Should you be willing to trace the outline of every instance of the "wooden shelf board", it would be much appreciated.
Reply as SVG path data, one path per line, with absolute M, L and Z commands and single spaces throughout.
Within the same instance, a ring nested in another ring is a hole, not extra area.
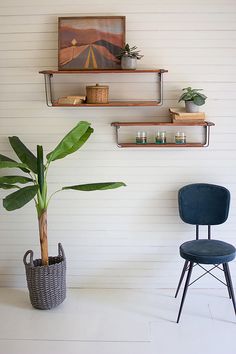
M 169 148 L 167 147 L 175 148 L 194 147 L 204 147 L 204 145 L 200 143 L 193 143 L 179 144 L 171 143 L 161 144 L 149 143 L 145 144 L 127 143 L 119 143 L 119 147 L 126 148 Z
M 118 74 L 127 73 L 163 73 L 168 72 L 168 70 L 162 69 L 145 69 L 127 70 L 123 69 L 113 70 L 107 69 L 109 70 L 103 70 L 97 69 L 99 70 L 60 70 L 62 71 L 54 70 L 47 70 L 39 71 L 40 74 L 52 74 L 50 75 L 57 74 L 99 74 L 120 73 Z
M 203 122 L 181 122 L 177 123 L 167 122 L 114 122 L 110 124 L 113 126 L 212 126 L 216 125 L 212 122 L 209 122 L 205 121 Z
M 54 107 L 105 107 L 124 106 L 159 106 L 160 104 L 159 102 L 155 101 L 111 101 L 107 103 L 101 104 L 91 104 L 85 103 L 73 105 L 74 104 L 59 104 L 55 101 L 52 105 Z

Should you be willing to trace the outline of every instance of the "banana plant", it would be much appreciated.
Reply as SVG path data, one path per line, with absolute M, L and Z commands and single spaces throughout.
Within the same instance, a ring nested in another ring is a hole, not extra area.
M 37 145 L 37 155 L 35 156 L 23 143 L 17 136 L 8 137 L 10 144 L 20 161 L 16 161 L 6 156 L 0 154 L 0 169 L 10 168 L 17 168 L 28 175 L 9 175 L 0 177 L 0 188 L 7 190 L 10 189 L 16 189 L 16 191 L 10 194 L 3 199 L 3 205 L 6 210 L 11 211 L 21 208 L 32 200 L 34 200 L 37 212 L 39 229 L 39 233 L 41 253 L 41 259 L 42 265 L 48 265 L 47 211 L 50 200 L 56 193 L 69 189 L 79 191 L 92 191 L 114 189 L 126 185 L 122 182 L 110 182 L 83 184 L 69 186 L 65 186 L 53 193 L 48 197 L 47 179 L 48 169 L 52 162 L 63 158 L 81 148 L 88 139 L 94 130 L 90 127 L 90 123 L 85 121 L 81 121 L 62 139 L 55 149 L 46 155 L 46 159 L 44 159 L 44 153 L 42 145 Z M 25 186 L 26 183 L 30 185 Z

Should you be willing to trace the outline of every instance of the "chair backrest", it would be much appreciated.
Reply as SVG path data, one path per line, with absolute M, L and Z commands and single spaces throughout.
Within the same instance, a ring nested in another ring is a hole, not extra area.
M 195 225 L 218 225 L 223 223 L 227 220 L 229 211 L 230 199 L 230 192 L 224 187 L 216 185 L 211 184 L 199 183 L 183 186 L 179 191 L 178 197 L 179 207 L 179 213 L 182 220 L 187 223 Z

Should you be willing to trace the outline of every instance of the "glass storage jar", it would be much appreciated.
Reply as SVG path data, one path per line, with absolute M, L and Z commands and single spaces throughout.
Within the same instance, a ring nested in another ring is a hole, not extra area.
M 177 132 L 175 135 L 175 143 L 178 144 L 186 144 L 186 136 L 184 132 Z
M 146 144 L 147 142 L 147 133 L 144 131 L 138 131 L 136 135 L 136 144 Z
M 166 132 L 164 131 L 157 131 L 156 135 L 156 139 L 155 140 L 156 144 L 166 144 Z

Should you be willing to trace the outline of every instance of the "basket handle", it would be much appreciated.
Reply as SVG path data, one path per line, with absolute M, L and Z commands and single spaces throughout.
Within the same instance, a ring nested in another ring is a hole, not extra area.
M 23 261 L 25 265 L 31 264 L 29 265 L 33 266 L 33 252 L 32 250 L 28 250 L 25 254 L 23 258 Z M 27 263 L 27 259 L 26 261 L 28 255 L 30 254 L 30 261 L 31 262 Z
M 64 250 L 61 243 L 58 243 L 58 254 L 60 257 L 61 255 L 64 261 L 65 259 L 65 255 Z

